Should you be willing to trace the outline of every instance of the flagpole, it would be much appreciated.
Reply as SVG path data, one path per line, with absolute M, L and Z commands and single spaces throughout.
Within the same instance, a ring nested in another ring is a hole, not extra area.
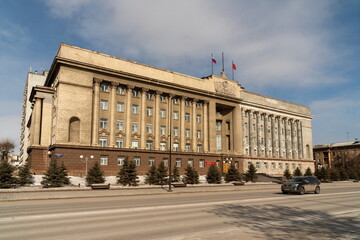
M 232 80 L 234 80 L 234 66 L 233 68 L 234 64 L 232 60 Z
M 211 58 L 212 70 L 212 76 L 213 74 L 213 59 L 212 61 L 213 57 L 213 54 L 211 54 Z
M 222 72 L 224 72 L 224 53 L 222 51 Z

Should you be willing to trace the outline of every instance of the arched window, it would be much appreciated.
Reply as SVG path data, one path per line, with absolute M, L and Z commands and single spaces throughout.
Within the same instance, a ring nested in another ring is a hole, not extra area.
M 69 137 L 68 141 L 74 143 L 80 143 L 80 119 L 77 117 L 71 117 L 69 123 Z

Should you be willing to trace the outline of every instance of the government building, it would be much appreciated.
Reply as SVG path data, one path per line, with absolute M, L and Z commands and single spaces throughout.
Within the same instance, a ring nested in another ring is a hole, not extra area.
M 206 175 L 209 166 L 215 164 L 224 172 L 233 164 L 242 173 L 246 172 L 250 163 L 254 164 L 258 172 L 273 176 L 281 176 L 287 167 L 292 173 L 298 166 L 303 172 L 309 167 L 314 171 L 311 119 L 313 118 L 308 107 L 248 92 L 237 82 L 227 78 L 225 73 L 198 78 L 150 66 L 65 44 L 61 44 L 49 71 L 43 74 L 44 83 L 27 89 L 23 109 L 23 132 L 21 139 L 25 147 L 22 161 L 28 161 L 33 172 L 40 175 L 46 171 L 51 158 L 64 163 L 70 175 L 77 176 L 84 176 L 86 172 L 95 162 L 99 162 L 106 175 L 116 175 L 126 158 L 135 161 L 139 175 L 146 173 L 151 165 L 158 165 L 162 160 L 167 165 L 178 166 L 182 175 L 186 166 L 191 165 L 202 175 Z

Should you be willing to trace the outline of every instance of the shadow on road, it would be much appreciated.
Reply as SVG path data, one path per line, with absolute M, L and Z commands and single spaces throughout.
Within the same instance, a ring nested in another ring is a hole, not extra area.
M 351 240 L 360 239 L 360 221 L 353 217 L 338 217 L 322 212 L 291 207 L 279 206 L 274 205 L 256 206 L 226 205 L 216 207 L 208 213 L 234 220 L 224 222 L 241 228 L 244 227 L 260 233 L 261 238 L 282 240 L 295 239 L 330 239 Z

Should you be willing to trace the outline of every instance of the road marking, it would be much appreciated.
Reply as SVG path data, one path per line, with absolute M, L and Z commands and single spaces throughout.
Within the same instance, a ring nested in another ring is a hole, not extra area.
M 32 220 L 48 218 L 69 217 L 76 217 L 83 216 L 104 214 L 123 213 L 139 211 L 156 210 L 162 210 L 175 208 L 198 207 L 211 206 L 215 205 L 230 204 L 252 203 L 261 201 L 265 201 L 280 200 L 292 198 L 298 198 L 301 196 L 295 196 L 287 195 L 280 197 L 256 198 L 252 199 L 234 200 L 222 201 L 210 202 L 192 203 L 172 205 L 159 206 L 143 207 L 137 207 L 117 209 L 97 210 L 82 212 L 78 212 L 60 213 L 50 214 L 34 215 L 26 216 L 10 217 L 0 218 L 0 222 L 22 221 L 27 220 Z M 340 195 L 355 194 L 360 194 L 360 191 L 354 191 L 356 192 L 332 193 L 316 195 L 304 195 L 300 198 L 306 198 L 328 196 Z M 350 212 L 356 212 L 360 210 L 355 210 Z

